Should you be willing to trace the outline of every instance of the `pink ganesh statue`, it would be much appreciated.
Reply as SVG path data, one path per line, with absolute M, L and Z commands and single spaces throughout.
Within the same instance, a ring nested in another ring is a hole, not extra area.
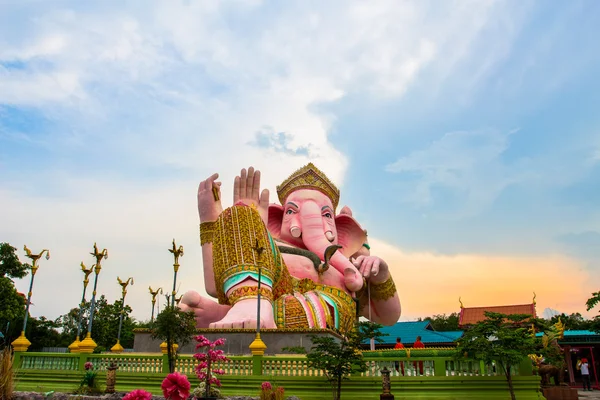
M 199 328 L 255 328 L 257 323 L 258 279 L 261 268 L 261 327 L 297 329 L 326 328 L 344 331 L 354 326 L 358 314 L 384 325 L 392 325 L 398 321 L 401 311 L 399 297 L 387 264 L 380 258 L 371 256 L 365 230 L 353 219 L 351 210 L 346 206 L 336 215 L 340 193 L 331 181 L 311 163 L 295 172 L 276 189 L 281 205 L 269 203 L 269 190 L 260 191 L 260 172 L 251 167 L 234 179 L 234 206 L 223 210 L 220 201 L 220 184 L 217 173 L 200 183 L 198 194 L 198 205 L 200 220 L 200 237 L 203 257 L 205 289 L 209 295 L 218 299 L 218 303 L 191 291 L 185 294 L 179 304 L 183 310 L 194 310 Z

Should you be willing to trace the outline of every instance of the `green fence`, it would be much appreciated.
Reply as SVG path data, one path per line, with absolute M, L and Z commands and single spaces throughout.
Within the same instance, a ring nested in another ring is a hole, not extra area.
M 509 399 L 504 373 L 497 366 L 469 360 L 457 361 L 452 358 L 453 349 L 426 349 L 419 351 L 413 350 L 409 352 L 364 352 L 364 358 L 368 368 L 366 372 L 352 376 L 344 384 L 345 393 L 341 398 L 356 399 L 378 399 L 382 385 L 381 371 L 386 367 L 391 373 L 392 391 L 397 398 L 458 399 Z M 121 354 L 78 354 L 25 352 L 15 354 L 14 364 L 18 390 L 47 391 L 74 391 L 83 375 L 84 365 L 88 361 L 93 364 L 100 380 L 104 381 L 107 367 L 113 362 L 117 367 L 117 390 L 123 392 L 141 388 L 160 395 L 160 385 L 168 370 L 167 356 L 161 354 L 151 355 Z M 224 395 L 257 395 L 262 381 L 266 381 L 283 386 L 287 395 L 295 395 L 305 400 L 330 398 L 330 387 L 322 371 L 310 368 L 304 356 L 231 356 L 229 362 L 220 363 L 216 366 L 227 371 L 222 380 Z M 539 390 L 539 377 L 533 375 L 530 361 L 526 358 L 513 373 L 518 399 L 543 399 Z M 177 358 L 176 370 L 187 375 L 193 387 L 198 384 L 194 371 L 197 361 L 191 356 L 183 355 Z

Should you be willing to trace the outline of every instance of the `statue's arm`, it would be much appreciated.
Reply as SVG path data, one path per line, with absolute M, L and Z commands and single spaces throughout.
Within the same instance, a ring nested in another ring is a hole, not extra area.
M 214 276 L 213 261 L 213 243 L 206 243 L 202 245 L 202 251 L 203 269 L 204 277 L 205 289 L 208 295 L 216 298 L 217 294 Z
M 200 238 L 202 249 L 203 270 L 205 289 L 208 295 L 216 297 L 216 288 L 214 279 L 213 260 L 213 246 L 212 242 L 213 226 L 218 217 L 222 211 L 220 186 L 222 182 L 217 182 L 218 174 L 214 174 L 200 183 L 197 197 L 200 222 Z

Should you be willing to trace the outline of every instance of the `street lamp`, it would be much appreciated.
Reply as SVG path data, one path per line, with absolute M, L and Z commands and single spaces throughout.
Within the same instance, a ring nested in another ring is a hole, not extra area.
M 80 305 L 78 326 L 76 340 L 68 347 L 71 353 L 75 353 L 79 352 L 80 337 L 81 333 L 82 322 L 83 312 L 83 308 L 85 304 L 85 298 L 87 286 L 89 282 L 89 276 L 93 271 L 94 265 L 88 269 L 86 269 L 85 265 L 82 261 L 80 265 L 82 272 L 84 272 L 83 288 L 83 292 L 81 301 Z
M 25 314 L 23 324 L 23 328 L 20 336 L 11 343 L 15 351 L 20 351 L 25 352 L 32 343 L 26 338 L 25 334 L 28 318 L 30 303 L 32 295 L 32 291 L 34 279 L 36 273 L 39 266 L 36 264 L 45 252 L 47 261 L 50 257 L 49 249 L 44 249 L 38 254 L 32 254 L 31 250 L 25 245 L 23 250 L 26 252 L 26 256 L 32 260 L 31 273 L 31 278 L 26 306 Z
M 99 252 L 97 245 L 94 242 L 94 252 L 89 253 L 96 258 L 96 262 L 94 270 L 95 274 L 95 278 L 90 310 L 88 325 L 87 334 L 85 339 L 79 343 L 79 347 L 80 353 L 92 353 L 97 346 L 97 345 L 91 337 L 92 328 L 95 308 L 95 302 L 98 276 L 100 272 L 101 268 L 101 262 L 103 258 L 106 259 L 108 258 L 108 252 L 106 248 Z
M 120 342 L 120 338 L 122 326 L 123 316 L 124 312 L 125 298 L 127 291 L 126 289 L 130 281 L 132 286 L 134 283 L 132 276 L 126 280 L 128 281 L 123 282 L 118 276 L 117 279 L 122 288 L 122 301 L 120 315 L 117 343 L 110 350 L 115 353 L 120 353 L 124 350 Z
M 258 260 L 257 264 L 259 273 L 258 276 L 257 299 L 257 320 L 256 335 L 255 340 L 251 343 L 249 347 L 253 355 L 258 355 L 262 356 L 267 347 L 260 337 L 260 317 L 261 295 L 261 282 L 262 272 L 263 254 L 266 249 L 264 247 L 260 247 L 259 244 L 258 239 L 256 239 L 256 246 L 252 249 L 257 252 L 258 256 Z
M 159 293 L 162 294 L 163 292 L 162 288 L 159 288 L 155 291 L 153 291 L 151 287 L 149 287 L 149 291 L 152 297 L 152 305 L 151 324 L 153 321 L 154 317 L 154 313 L 156 301 L 156 298 Z
M 179 268 L 179 257 L 184 255 L 183 246 L 180 245 L 178 249 L 176 246 L 175 239 L 173 239 L 172 245 L 173 243 L 172 249 L 168 250 L 173 254 L 174 258 L 174 265 L 173 263 L 174 271 L 174 276 L 172 294 L 171 301 L 171 305 L 173 308 L 175 304 L 176 286 L 177 273 Z
M 178 306 L 180 302 L 182 299 L 183 295 L 182 294 L 179 298 L 175 298 L 175 302 L 177 306 Z
M 176 288 L 176 284 L 177 274 L 179 267 L 179 257 L 184 256 L 184 251 L 183 246 L 180 245 L 178 249 L 174 238 L 172 244 L 172 249 L 168 250 L 174 255 L 174 262 L 173 266 L 174 270 L 174 274 L 173 287 L 171 295 L 166 295 L 167 301 L 167 306 L 170 305 L 173 309 L 175 306 L 175 298 L 177 293 Z M 161 343 L 160 347 L 163 354 L 168 354 L 168 345 L 166 341 Z M 178 344 L 173 344 L 173 351 L 178 348 Z

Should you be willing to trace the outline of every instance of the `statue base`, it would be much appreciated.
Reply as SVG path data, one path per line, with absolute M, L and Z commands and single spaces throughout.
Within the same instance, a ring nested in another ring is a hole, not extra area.
M 577 389 L 562 385 L 558 386 L 548 387 L 542 388 L 542 393 L 544 397 L 548 400 L 578 400 L 578 393 Z
M 261 328 L 260 337 L 266 347 L 264 355 L 287 354 L 292 354 L 282 349 L 286 347 L 293 347 L 304 348 L 308 353 L 313 345 L 310 335 L 332 337 L 339 339 L 339 335 L 332 331 L 319 329 L 311 330 L 262 329 Z M 219 347 L 227 354 L 232 355 L 252 355 L 250 345 L 256 340 L 256 330 L 252 329 L 199 329 L 196 333 L 204 336 L 213 341 L 219 338 L 226 339 L 225 344 Z M 151 329 L 143 328 L 134 329 L 134 352 L 139 353 L 156 353 L 160 351 L 161 340 L 151 338 Z M 180 354 L 194 354 L 196 342 L 192 337 L 191 341 L 180 349 Z

